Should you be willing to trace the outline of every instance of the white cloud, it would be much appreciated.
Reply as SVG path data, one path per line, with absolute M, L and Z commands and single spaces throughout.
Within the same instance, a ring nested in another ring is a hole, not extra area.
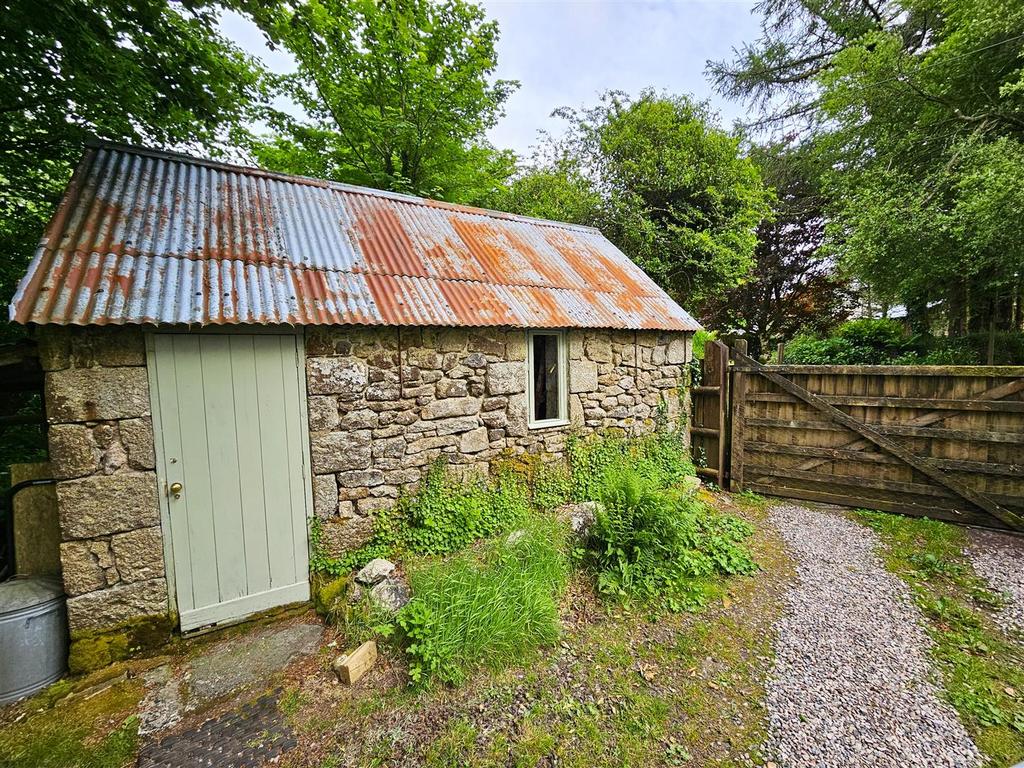
M 611 88 L 635 94 L 647 86 L 675 93 L 691 93 L 699 99 L 708 99 L 720 111 L 725 125 L 744 115 L 742 105 L 724 101 L 713 92 L 703 74 L 706 60 L 730 57 L 732 49 L 758 36 L 760 19 L 752 13 L 754 0 L 680 0 L 676 2 L 632 2 L 625 0 L 483 0 L 489 18 L 497 19 L 502 34 L 498 47 L 498 78 L 520 80 L 521 88 L 507 101 L 505 117 L 489 132 L 489 138 L 497 147 L 509 147 L 525 155 L 536 141 L 538 130 L 561 131 L 560 121 L 549 116 L 556 107 L 594 104 L 599 94 Z M 261 32 L 249 21 L 233 13 L 226 13 L 220 22 L 223 32 L 246 50 L 263 59 L 274 72 L 292 71 L 295 62 L 286 51 L 266 49 Z
M 489 16 L 498 20 L 500 28 L 498 77 L 521 80 L 522 86 L 506 105 L 506 117 L 488 134 L 495 145 L 526 153 L 541 128 L 558 133 L 561 121 L 549 116 L 554 107 L 595 103 L 599 94 L 612 88 L 634 94 L 647 87 L 709 99 L 727 124 L 744 114 L 742 105 L 726 102 L 714 93 L 703 74 L 706 60 L 730 57 L 733 48 L 757 38 L 760 19 L 752 13 L 754 2 L 723 0 L 693 0 L 659 3 L 582 1 L 490 0 L 484 3 Z

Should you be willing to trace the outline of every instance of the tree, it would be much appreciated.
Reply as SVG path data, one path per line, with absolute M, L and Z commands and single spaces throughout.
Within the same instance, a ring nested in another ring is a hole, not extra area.
M 261 164 L 274 169 L 391 190 L 431 196 L 459 202 L 474 201 L 490 193 L 495 179 L 504 180 L 513 170 L 514 156 L 494 150 L 484 141 L 484 132 L 497 121 L 503 104 L 517 84 L 511 81 L 491 80 L 496 64 L 497 23 L 486 21 L 481 7 L 459 0 L 309 0 L 300 4 L 254 5 L 248 9 L 273 45 L 282 45 L 298 60 L 297 72 L 278 78 L 278 87 L 306 113 L 301 120 L 279 110 L 270 115 L 269 122 L 279 135 L 252 141 L 251 149 Z
M 748 341 L 749 353 L 756 358 L 768 353 L 770 343 L 788 340 L 801 331 L 826 332 L 847 317 L 849 305 L 849 289 L 831 261 L 821 255 L 820 248 L 824 239 L 825 221 L 815 153 L 806 145 L 774 144 L 755 148 L 751 155 L 762 171 L 766 184 L 775 190 L 775 199 L 772 215 L 764 219 L 758 227 L 753 277 L 710 300 L 705 320 L 712 327 L 731 332 L 740 331 Z
M 196 1 L 172 5 L 160 0 L 125 2 L 118 0 L 57 0 L 48 3 L 14 0 L 5 4 L 0 28 L 4 44 L 0 48 L 0 295 L 6 303 L 27 264 L 88 137 L 169 147 L 202 147 L 213 152 L 224 146 L 230 130 L 244 121 L 260 98 L 260 66 L 215 32 L 216 7 Z
M 765 0 L 760 7 L 766 14 L 762 40 L 740 51 L 735 62 L 710 64 L 710 72 L 724 93 L 749 99 L 764 109 L 758 125 L 799 130 L 814 140 L 828 169 L 823 182 L 829 203 L 826 249 L 879 296 L 906 304 L 912 325 L 925 329 L 928 306 L 942 304 L 953 332 L 982 327 L 1020 327 L 1024 292 L 1024 241 L 1007 237 L 1015 227 L 1008 219 L 993 227 L 998 210 L 1005 214 L 1014 203 L 1024 131 L 1024 6 L 1017 0 Z
M 497 188 L 482 204 L 492 208 L 550 220 L 567 222 L 600 228 L 606 223 L 604 201 L 592 181 L 583 176 L 575 163 L 560 160 L 548 161 L 535 156 L 532 162 L 506 184 Z
M 584 110 L 558 109 L 569 125 L 563 138 L 548 141 L 546 150 L 506 193 L 506 206 L 531 215 L 553 215 L 596 226 L 667 290 L 699 314 L 712 298 L 743 280 L 752 269 L 757 225 L 768 212 L 771 195 L 764 187 L 755 164 L 740 154 L 740 140 L 715 126 L 709 107 L 682 96 L 664 96 L 645 90 L 635 100 L 614 92 L 605 93 L 598 106 Z
M 167 147 L 203 148 L 216 154 L 229 141 L 229 133 L 245 120 L 261 97 L 261 67 L 215 32 L 216 7 L 202 2 L 169 3 L 159 0 L 124 2 L 117 0 L 57 0 L 45 3 L 15 0 L 5 3 L 0 20 L 0 230 L 0 310 L 6 320 L 9 300 L 36 248 L 44 228 L 89 137 Z M 45 431 L 34 425 L 6 426 L 0 435 L 0 466 L 45 455 Z M 0 413 L 7 415 L 40 413 L 40 395 L 13 391 L 0 401 Z M 4 325 L 3 338 L 10 340 L 24 333 L 18 326 Z

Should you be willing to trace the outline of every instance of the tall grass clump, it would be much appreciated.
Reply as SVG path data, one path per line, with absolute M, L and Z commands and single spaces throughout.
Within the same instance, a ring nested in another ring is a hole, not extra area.
M 434 681 L 459 685 L 470 670 L 483 665 L 497 669 L 521 660 L 523 654 L 538 646 L 555 642 L 559 629 L 557 603 L 567 578 L 568 568 L 564 552 L 565 528 L 549 518 L 531 517 L 514 536 L 499 538 L 446 559 L 412 566 L 409 577 L 414 597 L 398 614 L 397 624 L 409 655 L 412 681 L 421 685 Z

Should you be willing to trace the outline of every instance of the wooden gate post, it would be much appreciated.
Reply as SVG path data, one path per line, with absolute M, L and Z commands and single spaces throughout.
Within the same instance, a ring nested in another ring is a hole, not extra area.
M 742 492 L 744 481 L 744 438 L 746 414 L 747 375 L 742 372 L 730 370 L 730 401 L 728 407 L 731 413 L 730 458 L 730 479 L 729 490 L 733 492 Z M 747 349 L 746 339 L 737 339 L 734 344 L 736 350 L 745 354 Z
M 701 368 L 701 383 L 691 388 L 691 406 L 692 410 L 690 422 L 691 450 L 694 457 L 698 475 L 710 478 L 723 489 L 728 487 L 728 461 L 727 442 L 729 435 L 729 417 L 728 394 L 730 350 L 723 342 L 707 341 Z M 700 466 L 697 460 L 701 455 L 709 466 Z

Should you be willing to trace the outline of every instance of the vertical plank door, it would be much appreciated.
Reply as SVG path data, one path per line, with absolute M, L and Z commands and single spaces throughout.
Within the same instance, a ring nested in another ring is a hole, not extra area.
M 308 455 L 302 428 L 304 391 L 296 335 L 156 334 L 153 338 L 154 424 L 156 440 L 160 443 L 160 488 L 165 495 L 175 593 L 182 631 L 238 619 L 275 606 L 305 600 L 309 598 L 307 525 L 308 493 Z

